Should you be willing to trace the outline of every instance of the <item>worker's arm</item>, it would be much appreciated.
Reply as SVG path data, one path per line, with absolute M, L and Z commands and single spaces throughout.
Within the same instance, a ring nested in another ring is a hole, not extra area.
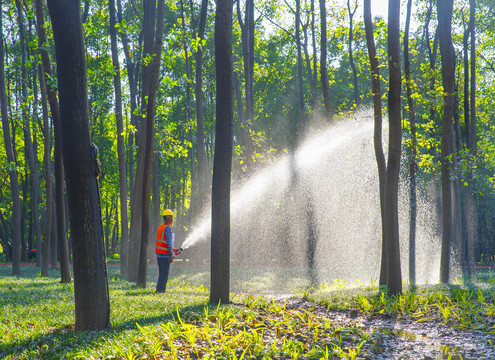
M 170 227 L 167 227 L 165 231 L 165 240 L 167 245 L 167 249 L 169 249 L 169 252 L 170 262 L 172 262 L 175 255 L 173 250 L 172 237 L 172 231 Z

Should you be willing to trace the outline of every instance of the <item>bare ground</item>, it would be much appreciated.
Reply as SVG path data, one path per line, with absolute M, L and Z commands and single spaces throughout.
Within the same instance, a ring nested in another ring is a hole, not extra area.
M 395 317 L 388 315 L 380 315 L 366 316 L 355 311 L 338 311 L 328 310 L 324 305 L 318 305 L 300 298 L 291 297 L 287 299 L 286 309 L 292 309 L 307 310 L 329 319 L 334 323 L 349 327 L 355 326 L 366 331 L 371 334 L 370 339 L 363 344 L 357 359 L 439 359 L 464 360 L 495 359 L 495 335 L 486 333 L 480 330 L 458 330 L 450 324 L 437 321 L 428 321 L 416 322 L 413 318 L 403 317 Z

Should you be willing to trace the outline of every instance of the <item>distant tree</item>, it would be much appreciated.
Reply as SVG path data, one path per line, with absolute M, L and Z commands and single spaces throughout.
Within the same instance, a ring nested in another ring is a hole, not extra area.
M 210 177 L 206 155 L 205 146 L 204 116 L 203 107 L 203 71 L 202 67 L 203 61 L 203 47 L 200 43 L 195 52 L 195 96 L 196 120 L 197 124 L 196 129 L 197 158 L 198 190 L 198 198 L 199 202 L 198 207 L 200 209 L 205 205 L 205 201 L 208 197 L 204 195 L 209 194 L 209 186 L 208 181 Z M 197 35 L 195 29 L 193 32 L 193 36 L 201 40 L 205 39 L 205 34 L 208 5 L 208 0 L 202 0 Z
M 0 102 L 2 123 L 4 143 L 7 159 L 12 201 L 12 250 L 11 254 L 12 258 L 12 275 L 21 275 L 21 269 L 20 265 L 21 259 L 21 209 L 19 184 L 16 160 L 14 156 L 13 144 L 9 124 L 8 110 L 9 106 L 7 101 L 5 77 L 5 68 L 4 61 L 5 55 L 4 51 L 3 22 L 3 16 L 0 16 Z M 0 14 L 3 14 L 2 7 L 2 2 L 0 2 Z
M 438 0 L 437 5 L 439 40 L 440 50 L 442 61 L 442 81 L 444 92 L 444 100 L 442 122 L 441 165 L 442 193 L 442 243 L 440 273 L 440 281 L 443 283 L 449 283 L 450 267 L 450 257 L 452 242 L 452 205 L 451 182 L 452 169 L 450 164 L 453 147 L 453 122 L 455 70 L 455 55 L 452 40 L 452 26 L 453 0 Z
M 298 105 L 297 112 L 296 125 L 293 130 L 293 139 L 292 143 L 293 147 L 297 142 L 298 127 L 303 126 L 305 121 L 304 116 L 304 111 L 305 96 L 304 92 L 303 71 L 302 72 L 303 66 L 301 36 L 301 9 L 300 0 L 296 0 L 295 21 L 295 37 L 297 52 L 297 71 L 298 75 L 297 96 L 296 102 Z
M 48 0 L 48 7 L 52 23 L 57 63 L 57 73 L 60 103 L 60 111 L 63 154 L 67 186 L 71 232 L 74 260 L 75 326 L 76 330 L 103 329 L 110 328 L 110 310 L 100 198 L 97 176 L 99 175 L 98 152 L 90 137 L 86 65 L 86 57 L 79 0 Z
M 466 145 L 470 162 L 467 173 L 467 185 L 464 194 L 464 217 L 466 221 L 466 231 L 467 235 L 466 240 L 466 263 L 467 275 L 471 278 L 474 264 L 474 251 L 478 226 L 476 212 L 475 202 L 473 194 L 473 169 L 471 163 L 475 157 L 476 151 L 476 125 L 477 123 L 476 116 L 476 35 L 475 12 L 476 14 L 475 0 L 470 0 L 470 17 L 469 24 L 471 44 L 470 49 L 470 75 L 469 80 L 467 75 L 468 71 L 466 63 L 465 72 L 465 94 L 464 96 L 465 104 L 471 104 L 465 107 Z M 468 57 L 466 48 L 465 58 Z
M 217 0 L 215 20 L 215 56 L 216 78 L 216 121 L 214 161 L 212 185 L 211 253 L 211 278 L 210 303 L 229 303 L 230 275 L 230 202 L 231 177 L 233 144 L 233 67 L 232 44 L 232 2 L 228 0 Z
M 119 187 L 121 230 L 121 254 L 120 271 L 124 275 L 126 271 L 125 266 L 127 259 L 128 235 L 128 225 L 127 178 L 125 152 L 125 145 L 123 121 L 122 106 L 122 95 L 120 65 L 117 48 L 116 19 L 115 0 L 109 0 L 108 3 L 109 8 L 110 24 L 109 30 L 110 34 L 112 62 L 114 69 L 115 114 L 116 118 L 117 140 L 117 148 L 119 167 Z
M 150 18 L 144 19 L 145 23 L 145 54 L 153 54 L 153 59 L 143 70 L 143 84 L 142 109 L 145 115 L 142 125 L 142 134 L 140 138 L 140 145 L 138 153 L 138 166 L 137 173 L 142 172 L 142 178 L 140 182 L 136 181 L 136 185 L 135 191 L 141 195 L 141 239 L 137 285 L 141 287 L 146 287 L 146 273 L 148 258 L 148 247 L 150 228 L 150 197 L 152 165 L 154 150 L 154 119 L 156 112 L 156 98 L 160 77 L 159 73 L 161 57 L 164 17 L 164 0 L 159 0 L 156 9 L 156 30 L 155 27 L 155 15 L 149 13 L 154 11 L 156 0 L 148 0 L 144 2 L 145 10 L 145 14 L 150 14 Z M 136 186 L 141 183 L 142 187 Z
M 154 136 L 148 138 L 148 126 L 150 120 L 155 121 L 147 117 L 148 98 L 150 94 L 152 79 L 152 62 L 154 51 L 155 28 L 156 20 L 156 0 L 146 0 L 142 2 L 144 16 L 143 21 L 143 56 L 147 58 L 146 62 L 146 66 L 143 66 L 142 77 L 141 100 L 139 134 L 137 141 L 138 145 L 137 162 L 134 185 L 131 189 L 131 222 L 127 277 L 127 281 L 138 282 L 138 272 L 144 270 L 140 269 L 141 255 L 141 251 L 144 251 L 149 239 L 142 239 L 142 231 L 143 225 L 141 221 L 147 217 L 143 212 L 147 211 L 149 220 L 149 208 L 145 210 L 145 202 L 149 202 L 150 193 L 143 190 L 150 180 L 152 166 L 146 169 L 146 173 L 144 167 L 147 166 L 148 146 L 151 146 L 154 151 Z M 142 243 L 146 240 L 146 244 Z
M 371 71 L 372 75 L 371 79 L 374 114 L 374 147 L 378 170 L 380 207 L 382 223 L 382 251 L 380 277 L 379 281 L 380 285 L 386 285 L 386 266 L 387 248 L 385 240 L 384 207 L 385 209 L 384 200 L 386 163 L 383 149 L 382 128 L 382 124 L 383 120 L 382 111 L 380 68 L 378 60 L 374 37 L 370 0 L 364 0 L 364 8 L 363 13 L 366 37 Z
M 359 93 L 358 84 L 357 70 L 356 65 L 354 60 L 353 45 L 353 39 L 354 35 L 353 30 L 354 22 L 354 16 L 357 10 L 358 6 L 357 0 L 352 0 L 355 1 L 354 6 L 351 6 L 351 0 L 347 0 L 347 5 L 349 20 L 348 48 L 349 54 L 349 60 L 353 75 L 353 85 L 354 101 L 356 105 L 360 105 L 360 101 L 361 102 Z
M 332 118 L 330 98 L 329 89 L 329 84 L 327 62 L 327 23 L 326 4 L 326 0 L 320 0 L 320 7 L 321 29 L 321 42 L 320 69 L 321 85 L 326 118 L 330 120 Z
M 410 144 L 409 165 L 410 214 L 409 229 L 409 278 L 410 284 L 414 285 L 416 280 L 416 232 L 417 210 L 416 179 L 417 165 L 416 161 L 417 153 L 416 122 L 414 108 L 414 103 L 412 95 L 412 91 L 409 46 L 409 35 L 412 6 L 412 0 L 408 0 L 407 5 L 406 23 L 404 33 L 403 45 L 404 49 L 404 67 L 406 86 L 407 106 L 409 118 L 410 134 L 411 140 Z
M 59 109 L 57 97 L 56 88 L 53 84 L 51 76 L 51 64 L 49 55 L 46 46 L 47 39 L 44 20 L 42 0 L 35 0 L 35 7 L 37 24 L 38 46 L 41 58 L 43 76 L 39 80 L 44 82 L 43 87 L 45 88 L 53 124 L 55 136 L 55 192 L 56 214 L 57 219 L 56 224 L 56 232 L 45 233 L 46 250 L 48 250 L 49 235 L 56 235 L 58 240 L 61 276 L 61 283 L 67 283 L 71 282 L 71 278 L 69 264 L 69 255 L 67 241 L 65 233 L 65 208 L 64 179 L 62 159 Z M 44 256 L 42 268 L 42 276 L 48 276 L 48 251 L 44 252 Z M 53 220 L 47 218 L 46 222 L 53 224 Z M 47 198 L 47 202 L 54 200 Z M 49 128 L 44 130 L 49 133 Z M 49 185 L 47 182 L 47 189 Z
M 28 105 L 29 103 L 27 87 L 27 66 L 21 66 L 21 87 L 23 128 L 25 143 L 26 156 L 30 173 L 31 195 L 31 206 L 32 220 L 34 231 L 36 248 L 40 250 L 41 238 L 41 226 L 39 216 L 38 204 L 40 187 L 39 180 L 37 158 L 33 144 L 31 129 L 31 122 L 29 118 Z M 16 0 L 15 3 L 17 10 L 17 17 L 19 29 L 19 35 L 21 55 L 21 64 L 26 64 L 26 59 L 27 55 L 24 22 L 24 16 L 22 7 L 20 1 Z M 41 259 L 37 252 L 37 264 L 41 265 Z
M 244 21 L 243 21 L 240 8 L 240 0 L 237 0 L 237 16 L 241 31 L 242 46 L 244 73 L 245 95 L 245 106 L 246 104 L 245 115 L 241 118 L 245 121 L 241 124 L 245 136 L 243 136 L 244 144 L 241 144 L 245 147 L 244 154 L 246 159 L 246 163 L 248 167 L 253 165 L 254 146 L 251 134 L 250 133 L 252 127 L 254 116 L 254 62 L 255 36 L 254 4 L 254 0 L 245 0 L 245 6 Z

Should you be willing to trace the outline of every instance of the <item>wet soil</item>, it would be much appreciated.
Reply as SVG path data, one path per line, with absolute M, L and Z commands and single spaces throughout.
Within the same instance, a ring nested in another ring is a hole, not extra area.
M 396 317 L 389 315 L 380 315 L 366 316 L 355 311 L 333 311 L 322 305 L 318 305 L 300 298 L 287 298 L 286 309 L 295 309 L 311 311 L 327 318 L 336 324 L 348 327 L 356 326 L 372 335 L 363 345 L 357 359 L 422 359 L 426 360 L 439 359 L 464 360 L 495 359 L 495 335 L 478 330 L 459 330 L 448 324 L 438 321 L 429 321 L 417 322 L 413 319 L 408 317 Z

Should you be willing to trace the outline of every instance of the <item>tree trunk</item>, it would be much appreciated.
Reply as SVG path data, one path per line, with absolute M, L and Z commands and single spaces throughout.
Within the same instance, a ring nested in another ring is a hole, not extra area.
M 150 11 L 153 11 L 149 20 L 152 25 L 145 33 L 145 53 L 154 54 L 153 61 L 143 69 L 143 87 L 142 108 L 146 110 L 145 124 L 143 124 L 140 146 L 138 153 L 143 152 L 143 156 L 138 158 L 144 158 L 143 165 L 143 184 L 142 189 L 135 189 L 141 191 L 142 205 L 141 232 L 141 242 L 137 286 L 146 288 L 146 271 L 147 269 L 151 203 L 150 198 L 152 165 L 154 149 L 154 120 L 156 109 L 156 95 L 159 83 L 159 71 L 160 67 L 162 43 L 164 19 L 164 0 L 159 0 L 156 10 L 156 33 L 155 30 L 155 0 L 149 0 L 145 5 L 145 14 Z M 147 43 L 146 38 L 151 41 L 151 51 L 147 53 L 146 48 Z
M 311 61 L 308 46 L 309 48 L 309 43 L 308 28 L 309 24 L 305 24 L 303 27 L 304 40 L 303 45 L 304 52 L 307 72 L 310 85 L 311 93 L 311 101 L 314 105 L 316 89 L 316 85 L 314 81 L 313 72 L 311 66 Z
M 130 95 L 130 105 L 131 123 L 137 130 L 139 127 L 140 118 L 136 113 L 138 101 L 138 86 L 139 64 L 141 60 L 140 50 L 136 50 L 136 54 L 132 55 L 130 45 L 125 30 L 124 32 L 121 26 L 119 33 L 121 37 L 122 47 L 124 52 L 127 71 Z M 132 203 L 134 187 L 134 147 L 137 142 L 137 132 L 131 131 L 128 137 L 128 173 L 129 183 L 128 190 L 131 194 L 131 214 L 132 212 Z M 127 268 L 129 260 L 128 250 L 134 245 L 129 243 L 126 247 L 125 259 L 121 259 L 121 271 L 126 275 L 128 270 Z M 123 21 L 121 0 L 117 0 L 117 17 L 120 24 Z M 134 281 L 137 273 L 137 267 L 135 267 L 133 275 Z M 141 41 L 137 47 L 141 50 Z M 137 263 L 136 259 L 133 263 Z
M 247 167 L 251 167 L 253 163 L 254 146 L 250 132 L 253 124 L 254 110 L 254 47 L 255 43 L 254 32 L 254 0 L 246 0 L 245 7 L 245 19 L 243 23 L 240 8 L 240 1 L 237 2 L 237 6 L 238 19 L 241 31 L 245 84 L 245 96 L 246 110 L 245 123 L 240 126 L 245 126 L 245 130 L 248 135 L 246 141 L 244 152 Z
M 191 124 L 192 120 L 191 91 L 191 81 L 192 83 L 190 65 L 188 43 L 191 43 L 187 36 L 185 12 L 184 9 L 184 0 L 180 0 L 180 13 L 182 21 L 182 27 L 183 45 L 186 73 L 186 113 L 187 115 L 186 124 Z M 191 187 L 192 185 L 190 200 L 190 210 L 193 215 L 198 207 L 197 203 L 201 200 L 198 192 L 193 190 L 197 185 L 197 179 L 195 159 L 194 149 L 193 145 L 189 150 L 189 154 L 191 174 Z M 187 135 L 192 145 L 194 142 L 193 127 L 191 125 Z M 191 17 L 194 15 L 191 12 Z
M 470 77 L 470 101 L 471 105 L 470 110 L 469 123 L 466 117 L 466 134 L 469 134 L 467 142 L 467 146 L 470 158 L 474 160 L 476 153 L 476 101 L 476 36 L 475 13 L 475 0 L 470 0 L 470 23 L 471 31 L 470 66 L 471 70 Z M 465 213 L 467 237 L 466 255 L 467 275 L 473 277 L 474 256 L 474 252 L 477 235 L 478 224 L 472 186 L 473 172 L 472 166 L 469 166 L 467 176 L 467 186 L 464 193 L 465 203 Z
M 292 144 L 295 147 L 297 143 L 298 133 L 299 127 L 305 123 L 304 108 L 304 91 L 303 76 L 302 67 L 303 69 L 302 58 L 301 39 L 300 32 L 301 22 L 300 18 L 301 12 L 300 0 L 296 0 L 295 27 L 296 35 L 297 57 L 298 81 L 297 94 L 297 98 L 296 100 L 298 104 L 297 116 L 296 123 L 294 127 L 294 132 Z
M 321 48 L 320 65 L 321 81 L 323 100 L 325 111 L 326 119 L 331 120 L 332 119 L 331 102 L 330 103 L 329 85 L 327 65 L 327 32 L 326 5 L 326 0 L 320 0 L 321 31 Z M 373 35 L 373 33 L 370 34 Z
M 142 230 L 145 227 L 149 227 L 149 204 L 147 210 L 144 203 L 149 200 L 150 195 L 149 190 L 145 194 L 146 177 L 150 176 L 152 167 L 145 169 L 147 152 L 147 146 L 154 146 L 154 143 L 147 144 L 146 141 L 154 141 L 153 136 L 149 137 L 148 128 L 149 120 L 147 112 L 148 98 L 151 87 L 152 79 L 152 66 L 150 61 L 147 66 L 143 67 L 142 80 L 141 109 L 141 120 L 140 131 L 141 135 L 138 138 L 138 143 L 137 164 L 135 182 L 132 189 L 131 210 L 131 222 L 127 280 L 138 283 L 139 272 L 147 269 L 141 269 L 140 260 L 143 255 L 140 253 L 146 251 L 147 241 L 143 247 Z M 153 54 L 153 48 L 155 32 L 156 10 L 156 0 L 147 0 L 143 2 L 144 15 L 143 26 L 143 42 L 144 40 L 143 54 Z M 142 224 L 143 219 L 147 219 L 148 224 Z M 149 174 L 144 171 L 149 169 Z M 147 211 L 147 216 L 143 213 Z
M 120 273 L 125 275 L 126 271 L 125 267 L 127 258 L 128 240 L 127 183 L 125 152 L 123 119 L 122 110 L 122 97 L 121 82 L 120 67 L 117 50 L 116 23 L 115 0 L 109 0 L 110 31 L 112 62 L 115 72 L 114 77 L 115 103 L 116 124 L 117 132 L 117 151 L 119 166 L 119 188 L 120 208 L 121 230 L 121 250 Z
M 453 4 L 453 0 L 437 0 L 437 7 L 440 51 L 442 59 L 442 80 L 444 91 L 444 111 L 442 119 L 441 169 L 442 187 L 442 243 L 440 273 L 440 281 L 443 283 L 449 283 L 450 267 L 450 259 L 452 240 L 452 205 L 451 182 L 451 174 L 450 157 L 452 153 L 453 125 L 452 126 L 454 99 L 454 85 L 455 57 L 451 34 Z
M 12 233 L 13 237 L 12 242 L 12 274 L 19 276 L 21 272 L 20 264 L 21 260 L 21 212 L 20 195 L 18 179 L 18 175 L 10 131 L 7 104 L 7 98 L 5 89 L 4 56 L 4 45 L 2 17 L 0 15 L 0 101 L 2 122 L 4 142 L 8 165 L 8 170 L 10 182 L 12 201 Z M 0 14 L 2 11 L 2 4 L 0 1 Z
M 406 24 L 404 34 L 404 65 L 406 85 L 407 103 L 410 127 L 410 133 L 411 141 L 409 159 L 409 197 L 410 201 L 409 238 L 409 281 L 411 285 L 415 285 L 416 281 L 416 230 L 417 208 L 416 181 L 416 172 L 417 166 L 416 162 L 417 154 L 416 124 L 414 108 L 414 104 L 412 96 L 410 63 L 409 56 L 409 33 L 411 13 L 412 4 L 412 0 L 408 0 L 407 7 Z
M 400 259 L 399 234 L 398 213 L 398 190 L 400 163 L 402 134 L 401 129 L 401 77 L 400 54 L 400 0 L 389 0 L 388 17 L 388 47 L 389 69 L 389 93 L 388 97 L 389 129 L 389 140 L 387 165 L 385 177 L 384 206 L 385 204 L 385 238 L 387 258 L 387 285 L 390 293 L 397 294 L 402 292 L 402 283 Z
M 60 106 L 62 143 L 67 186 L 71 232 L 74 255 L 75 330 L 104 329 L 110 328 L 110 309 L 100 201 L 99 187 L 97 177 L 99 173 L 98 151 L 95 145 L 91 143 L 90 137 L 85 48 L 83 35 L 79 0 L 48 0 L 48 6 L 52 23 L 57 63 L 57 74 L 60 93 Z
M 348 38 L 349 60 L 353 75 L 353 85 L 354 101 L 356 105 L 360 105 L 360 98 L 358 86 L 358 82 L 357 71 L 356 66 L 354 60 L 352 42 L 353 44 L 353 19 L 358 7 L 357 0 L 355 4 L 354 9 L 351 9 L 350 1 L 352 0 L 347 0 L 347 6 L 349 14 L 349 34 Z
M 56 90 L 49 82 L 51 79 L 51 68 L 49 55 L 46 49 L 46 34 L 44 24 L 43 9 L 42 0 L 35 0 L 38 40 L 38 45 L 40 53 L 44 76 L 44 85 L 46 90 L 55 133 L 55 193 L 57 224 L 56 234 L 58 239 L 60 257 L 61 283 L 70 283 L 71 281 L 67 241 L 65 233 L 65 214 L 64 177 L 62 163 L 60 124 L 59 111 Z M 44 256 L 49 256 L 45 251 Z
M 205 149 L 204 124 L 203 117 L 203 105 L 202 98 L 203 94 L 202 87 L 203 80 L 202 73 L 202 45 L 199 45 L 195 54 L 195 77 L 196 81 L 195 88 L 196 117 L 197 125 L 196 134 L 197 148 L 196 155 L 197 153 L 198 194 L 198 208 L 203 208 L 210 192 L 208 183 L 209 179 L 208 161 L 207 161 Z M 201 8 L 197 38 L 203 40 L 204 38 L 206 24 L 207 14 L 208 0 L 202 0 L 201 4 Z
M 39 183 L 38 168 L 36 165 L 36 158 L 31 137 L 31 125 L 29 119 L 29 115 L 27 107 L 28 100 L 27 91 L 27 80 L 26 67 L 22 65 L 21 72 L 21 86 L 22 102 L 27 105 L 22 105 L 23 128 L 25 141 L 26 157 L 29 165 L 31 189 L 31 207 L 34 230 L 35 238 L 35 244 L 41 244 L 41 229 L 38 206 L 39 192 L 40 187 Z M 21 60 L 22 64 L 26 64 L 26 47 L 23 10 L 19 0 L 15 0 L 15 4 L 18 12 L 18 19 L 21 54 Z
M 211 255 L 211 282 L 210 303 L 229 303 L 230 275 L 230 196 L 233 143 L 233 69 L 232 46 L 232 2 L 228 0 L 218 0 L 216 5 L 215 26 L 215 56 L 217 97 L 216 102 L 216 118 L 215 147 L 212 189 Z
M 378 170 L 379 180 L 380 207 L 382 223 L 382 251 L 380 277 L 379 284 L 386 285 L 386 273 L 387 275 L 386 261 L 387 255 L 386 250 L 384 220 L 385 216 L 384 211 L 384 198 L 385 180 L 386 164 L 383 150 L 382 129 L 382 111 L 380 77 L 379 66 L 374 39 L 370 0 L 364 0 L 364 21 L 368 51 L 372 76 L 371 80 L 374 111 L 374 147 Z

